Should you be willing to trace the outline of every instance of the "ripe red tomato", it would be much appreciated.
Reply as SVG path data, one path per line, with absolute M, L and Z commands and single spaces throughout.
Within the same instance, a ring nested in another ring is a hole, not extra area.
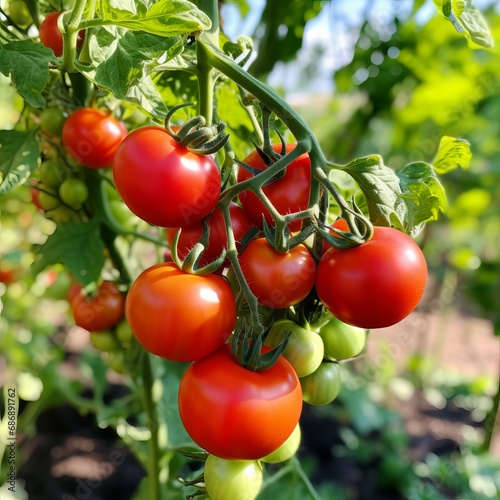
M 62 34 L 58 27 L 58 19 L 61 14 L 60 12 L 53 12 L 48 14 L 41 24 L 40 23 L 39 32 L 40 40 L 43 45 L 53 50 L 55 56 L 60 57 L 63 53 L 63 39 Z M 84 32 L 83 30 L 78 34 L 77 46 L 80 48 L 83 42 Z
M 157 126 L 147 126 L 135 130 L 121 143 L 113 162 L 113 175 L 116 187 L 123 200 L 135 215 L 151 224 L 166 227 L 184 227 L 198 222 L 211 212 L 219 199 L 221 184 L 220 172 L 216 164 L 210 156 L 193 154 L 181 146 L 169 135 L 165 129 Z
M 200 265 L 206 265 L 215 260 L 227 246 L 227 237 L 225 223 L 222 211 L 218 206 L 206 220 L 210 231 L 208 246 L 203 252 L 200 261 Z M 182 229 L 178 242 L 177 249 L 179 258 L 183 260 L 201 237 L 203 232 L 203 223 L 200 221 Z M 232 227 L 235 239 L 237 243 L 243 238 L 252 227 L 252 223 L 242 208 L 235 203 L 230 203 L 230 212 Z M 170 247 L 179 228 L 166 228 L 166 237 Z
M 227 346 L 222 346 L 216 352 L 191 364 L 181 379 L 178 398 L 180 416 L 186 430 L 193 440 L 201 447 L 220 458 L 239 460 L 254 460 L 266 456 L 281 446 L 292 433 L 298 422 L 302 407 L 302 393 L 297 375 L 286 359 L 282 357 L 269 369 L 259 372 L 255 372 L 242 367 L 235 359 Z
M 120 291 L 115 283 L 108 281 L 103 281 L 99 286 L 97 296 L 90 298 L 81 292 L 83 287 L 79 284 L 73 284 L 68 292 L 68 299 L 73 317 L 77 325 L 89 331 L 102 331 L 110 329 L 119 323 L 122 319 L 124 315 L 125 299 L 125 295 Z
M 208 355 L 223 345 L 229 336 L 236 322 L 236 310 L 234 294 L 228 282 L 221 276 L 211 274 L 203 276 L 184 273 L 171 263 L 161 263 L 148 268 L 139 275 L 130 288 L 126 303 L 126 318 L 136 338 L 143 347 L 150 352 L 171 361 L 192 361 Z
M 300 244 L 285 254 L 279 253 L 269 244 L 265 238 L 259 238 L 251 241 L 240 255 L 239 259 L 243 273 L 250 288 L 260 304 L 276 309 L 289 307 L 298 303 L 304 299 L 312 289 L 315 281 L 316 269 L 315 261 L 305 246 Z
M 347 232 L 351 231 L 346 220 L 342 218 L 337 218 L 331 226 L 336 229 Z M 323 242 L 323 253 L 325 253 L 331 246 L 325 239 Z M 342 238 L 330 229 L 329 232 L 331 235 L 337 238 Z
M 378 328 L 390 326 L 400 321 L 413 311 L 422 297 L 426 285 L 427 269 L 425 258 L 417 244 L 407 235 L 393 228 L 375 227 L 373 237 L 367 242 L 351 249 L 337 249 L 333 247 L 326 252 L 319 263 L 316 281 L 316 289 L 319 297 L 329 311 L 337 318 L 346 323 L 363 328 Z
M 128 133 L 124 124 L 109 114 L 97 109 L 87 107 L 78 109 L 68 117 L 64 123 L 62 131 L 62 140 L 66 149 L 74 159 L 87 167 L 95 169 L 109 167 L 117 149 Z
M 287 167 L 285 175 L 281 178 L 263 187 L 263 191 L 280 214 L 284 215 L 308 209 L 311 180 L 310 160 L 308 154 L 303 154 Z M 243 191 L 239 196 L 242 207 L 256 226 L 262 227 L 263 214 L 268 225 L 273 225 L 273 220 L 270 214 L 262 203 L 252 191 Z M 267 167 L 258 152 L 255 150 L 242 161 L 256 170 L 265 170 Z M 252 174 L 240 166 L 237 179 L 241 182 L 252 177 Z M 295 221 L 289 224 L 290 231 L 294 232 L 299 231 L 302 225 L 301 221 Z M 295 148 L 295 144 L 287 144 L 286 149 L 287 153 Z M 281 145 L 276 144 L 272 147 L 277 152 L 281 150 Z

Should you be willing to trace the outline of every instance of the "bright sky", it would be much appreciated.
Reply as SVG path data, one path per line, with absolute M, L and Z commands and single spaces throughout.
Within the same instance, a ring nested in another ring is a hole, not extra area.
M 317 57 L 317 53 L 312 50 L 319 45 L 325 49 L 320 73 L 309 82 L 300 81 L 300 65 L 278 63 L 269 80 L 269 85 L 283 87 L 287 92 L 292 94 L 297 91 L 309 93 L 314 92 L 325 93 L 333 91 L 332 71 L 348 63 L 352 57 L 352 51 L 357 35 L 356 27 L 365 16 L 364 11 L 369 12 L 370 18 L 380 31 L 390 37 L 391 31 L 390 21 L 394 18 L 394 12 L 403 19 L 411 13 L 413 0 L 336 0 L 327 2 L 320 15 L 307 24 L 304 34 L 303 46 L 299 59 L 306 61 Z M 265 4 L 265 0 L 249 0 L 251 10 L 245 20 L 240 19 L 236 8 L 230 4 L 226 4 L 223 11 L 225 31 L 232 40 L 239 35 L 252 35 Z M 424 22 L 432 16 L 437 15 L 437 11 L 432 0 L 428 0 L 419 12 L 416 20 Z M 491 4 L 496 0 L 474 0 L 480 10 Z M 496 5 L 500 11 L 500 1 Z

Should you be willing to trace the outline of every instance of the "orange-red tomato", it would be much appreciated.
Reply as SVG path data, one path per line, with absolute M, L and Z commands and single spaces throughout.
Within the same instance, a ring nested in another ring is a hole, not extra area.
M 130 288 L 126 303 L 126 318 L 136 338 L 143 347 L 150 352 L 171 361 L 192 361 L 208 355 L 224 344 L 231 333 L 236 321 L 236 309 L 234 293 L 224 277 L 212 274 L 199 276 L 182 272 L 174 263 L 161 263 L 148 268 L 139 275 Z
M 241 366 L 234 358 L 228 346 L 223 346 L 214 353 L 191 364 L 181 379 L 178 397 L 180 417 L 187 432 L 198 445 L 217 457 L 234 460 L 252 460 L 261 458 L 274 451 L 286 441 L 297 425 L 302 410 L 302 392 L 298 377 L 289 362 L 282 356 L 271 368 L 258 372 L 249 370 Z
M 70 308 L 76 324 L 77 325 L 89 331 L 101 331 L 109 329 L 118 324 L 124 316 L 125 296 L 114 282 L 104 281 L 99 286 L 97 295 L 93 297 L 89 297 L 82 292 L 83 287 L 79 284 L 73 284 L 68 291 L 68 300 L 70 304 Z

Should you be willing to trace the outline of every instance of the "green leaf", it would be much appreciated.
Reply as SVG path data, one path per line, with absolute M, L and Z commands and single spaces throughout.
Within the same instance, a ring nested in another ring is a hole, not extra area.
M 154 4 L 145 12 L 138 8 L 130 2 L 125 3 L 125 10 L 123 4 L 119 2 L 122 9 L 116 9 L 109 0 L 103 0 L 100 7 L 101 15 L 105 24 L 110 24 L 133 30 L 137 30 L 164 37 L 171 37 L 209 29 L 212 25 L 209 17 L 192 3 L 186 0 L 161 0 Z
M 100 224 L 97 219 L 88 223 L 78 222 L 59 224 L 53 234 L 49 236 L 45 243 L 38 248 L 32 267 L 32 271 L 36 275 L 48 266 L 59 263 L 64 265 L 73 276 L 77 280 L 85 287 L 99 278 L 105 261 L 105 247 L 99 232 Z
M 481 47 L 493 47 L 494 41 L 486 21 L 480 12 L 474 4 L 472 0 L 434 0 L 435 5 L 442 13 L 453 25 L 458 33 L 462 33 L 471 43 Z
M 16 187 L 22 184 L 30 177 L 31 173 L 35 170 L 40 152 L 36 138 L 36 130 L 21 131 L 11 130 L 4 130 L 0 132 L 0 195 L 4 194 Z
M 83 74 L 101 88 L 108 90 L 118 99 L 125 99 L 137 103 L 155 116 L 161 116 L 166 110 L 161 98 L 157 91 L 153 89 L 152 81 L 146 79 L 150 74 L 157 71 L 160 65 L 174 59 L 181 54 L 184 48 L 185 37 L 179 36 L 167 38 L 143 32 L 132 32 L 116 26 L 106 26 L 92 30 L 89 39 L 89 49 L 91 54 L 92 64 L 79 64 L 78 67 Z M 141 89 L 134 88 L 144 81 Z M 153 100 L 154 105 L 149 104 L 149 99 Z
M 408 234 L 416 235 L 422 227 L 422 223 L 430 219 L 437 218 L 439 211 L 444 211 L 447 205 L 444 190 L 437 178 L 431 166 L 422 162 L 409 164 L 397 173 L 385 165 L 382 158 L 376 155 L 357 159 L 343 167 L 336 167 L 347 172 L 357 183 L 365 198 L 370 219 L 373 224 L 379 226 L 392 226 Z
M 411 235 L 417 234 L 423 226 L 426 221 L 438 218 L 440 212 L 446 211 L 447 207 L 447 201 L 445 191 L 437 178 L 431 165 L 423 162 L 416 162 L 407 165 L 397 173 L 402 191 L 396 205 L 396 211 L 403 216 L 404 224 L 403 229 Z
M 37 43 L 30 40 L 24 40 L 10 42 L 4 45 L 0 45 L 0 70 L 5 76 L 10 77 L 18 93 L 25 99 L 27 103 L 36 108 L 42 108 L 45 104 L 45 100 L 41 94 L 47 84 L 49 76 L 49 63 L 55 61 L 56 59 L 52 50 L 45 47 L 40 43 Z
M 242 19 L 246 17 L 250 10 L 249 4 L 248 4 L 247 0 L 227 0 L 226 4 L 227 3 L 230 3 L 235 5 L 239 10 L 242 17 Z
M 444 135 L 441 140 L 437 153 L 432 163 L 436 172 L 440 174 L 445 173 L 458 167 L 465 169 L 469 167 L 472 156 L 469 143 L 462 139 L 458 139 Z

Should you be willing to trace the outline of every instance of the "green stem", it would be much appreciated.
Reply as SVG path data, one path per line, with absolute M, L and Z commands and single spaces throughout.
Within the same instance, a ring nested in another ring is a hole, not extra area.
M 227 248 L 226 257 L 231 262 L 232 268 L 236 276 L 242 292 L 248 303 L 250 314 L 251 325 L 256 334 L 260 334 L 264 332 L 264 328 L 260 321 L 258 310 L 258 300 L 251 290 L 245 278 L 238 257 L 238 253 L 231 220 L 229 206 L 230 198 L 228 198 L 223 202 L 219 204 L 224 217 L 227 237 Z
M 75 72 L 75 63 L 77 43 L 78 33 L 87 2 L 87 0 L 76 0 L 73 8 L 70 12 L 68 20 L 64 27 L 63 34 L 63 56 L 62 67 L 69 73 Z
M 313 500 L 321 500 L 321 499 L 303 469 L 297 457 L 294 457 L 293 460 L 297 473 L 305 485 Z
M 317 168 L 326 170 L 326 160 L 316 139 L 303 119 L 287 104 L 285 100 L 274 91 L 248 73 L 228 57 L 223 54 L 212 42 L 210 38 L 202 34 L 198 39 L 198 52 L 203 54 L 204 59 L 212 66 L 231 79 L 238 85 L 257 98 L 262 104 L 268 108 L 280 118 L 297 140 L 299 144 L 303 146 L 302 152 L 308 152 L 311 160 L 311 166 L 313 171 Z M 319 202 L 320 192 L 320 182 L 313 176 L 311 182 L 310 202 L 311 206 Z
M 206 118 L 206 126 L 211 127 L 213 119 L 214 95 L 214 87 L 215 83 L 212 66 L 210 65 L 205 56 L 205 52 L 197 45 L 197 72 L 199 101 L 198 106 L 198 113 Z M 219 47 L 219 21 L 218 4 L 217 0 L 197 0 L 198 8 L 208 15 L 212 23 L 211 28 L 205 32 L 205 36 L 209 39 L 214 46 Z
M 148 443 L 149 451 L 147 464 L 148 484 L 148 500 L 160 500 L 161 496 L 160 479 L 160 461 L 159 438 L 158 432 L 159 424 L 155 404 L 153 400 L 152 391 L 153 379 L 149 354 L 150 353 L 144 352 L 142 362 L 142 371 L 143 389 L 142 393 L 144 408 L 148 417 L 149 427 L 151 435 Z

